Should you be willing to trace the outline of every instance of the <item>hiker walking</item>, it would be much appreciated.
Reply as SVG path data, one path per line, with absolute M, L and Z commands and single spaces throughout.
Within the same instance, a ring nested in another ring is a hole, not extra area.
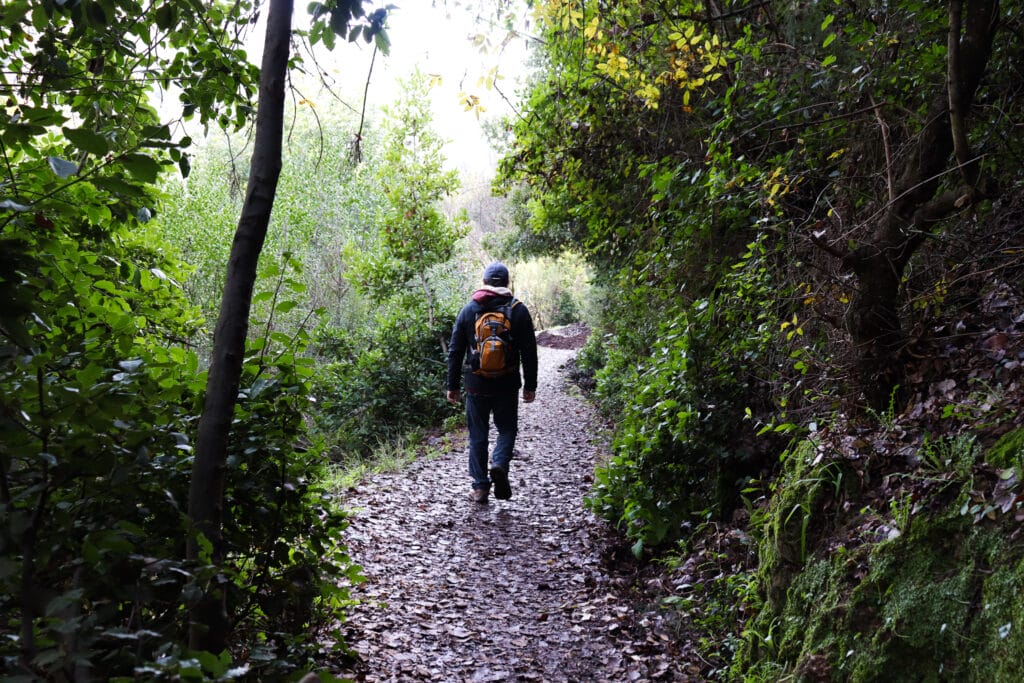
M 483 275 L 483 286 L 475 291 L 470 302 L 463 307 L 454 324 L 447 359 L 447 400 L 454 404 L 461 400 L 460 388 L 464 380 L 466 395 L 466 412 L 469 434 L 469 473 L 473 481 L 471 496 L 474 501 L 486 505 L 492 483 L 496 499 L 511 499 L 508 471 L 518 427 L 518 392 L 521 386 L 523 401 L 527 403 L 534 401 L 537 382 L 537 348 L 532 318 L 526 306 L 514 298 L 510 289 L 508 268 L 499 261 L 486 266 Z M 498 435 L 488 471 L 488 444 L 489 422 L 492 415 Z

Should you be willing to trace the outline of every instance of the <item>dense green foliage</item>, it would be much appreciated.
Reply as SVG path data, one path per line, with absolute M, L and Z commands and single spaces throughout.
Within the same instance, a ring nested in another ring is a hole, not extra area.
M 761 552 L 758 572 L 711 572 L 699 598 L 677 597 L 692 623 L 711 632 L 704 649 L 720 677 L 744 680 L 941 680 L 964 677 L 1005 681 L 1016 662 L 1020 547 L 1010 534 L 1021 432 L 1011 429 L 989 449 L 983 466 L 972 447 L 957 457 L 937 457 L 937 444 L 950 453 L 975 437 L 993 441 L 1016 423 L 1015 409 L 986 398 L 977 406 L 946 405 L 936 418 L 928 387 L 968 382 L 975 393 L 997 397 L 1020 386 L 1016 359 L 1006 369 L 986 363 L 955 381 L 942 374 L 949 344 L 1000 290 L 1019 302 L 1022 147 L 1013 123 L 1021 117 L 1021 7 L 993 2 L 737 2 L 603 3 L 581 0 L 535 2 L 538 65 L 501 168 L 499 185 L 513 199 L 519 232 L 511 241 L 520 254 L 580 253 L 599 275 L 601 314 L 580 362 L 594 372 L 596 399 L 615 425 L 612 456 L 598 468 L 588 503 L 627 534 L 637 555 L 681 537 L 683 548 L 717 525 L 750 516 L 750 539 Z M 855 446 L 865 419 L 886 435 L 900 411 L 914 412 L 933 436 L 914 432 L 891 462 L 876 462 Z M 883 477 L 892 502 L 860 498 Z M 728 671 L 743 621 L 751 616 L 739 658 Z M 809 434 L 818 452 L 789 447 Z M 989 317 L 969 329 L 1001 324 Z M 989 477 L 1008 476 L 991 491 Z
M 983 453 L 973 440 L 963 438 L 932 446 L 915 490 L 894 496 L 886 510 L 865 504 L 848 462 L 841 459 L 821 459 L 813 442 L 803 442 L 786 456 L 778 494 L 753 526 L 761 553 L 759 572 L 770 605 L 748 624 L 733 671 L 751 681 L 774 681 L 790 676 L 798 680 L 929 680 L 1012 681 L 1019 677 L 1018 665 L 1024 643 L 1020 630 L 1024 553 L 1011 539 L 1018 523 L 1005 501 L 1014 495 L 1019 471 L 1011 468 L 994 477 L 975 468 Z
M 591 503 L 643 545 L 673 537 L 692 514 L 731 512 L 746 479 L 770 468 L 789 434 L 825 417 L 844 399 L 855 408 L 859 390 L 871 406 L 890 399 L 904 359 L 893 351 L 886 372 L 879 372 L 873 350 L 902 346 L 902 330 L 927 322 L 927 298 L 941 286 L 942 274 L 911 261 L 902 278 L 894 315 L 887 300 L 866 301 L 874 286 L 865 253 L 892 254 L 885 216 L 927 152 L 931 105 L 944 94 L 948 8 L 909 1 L 878 8 L 872 3 L 829 3 L 813 5 L 679 2 L 659 6 L 550 0 L 535 7 L 542 35 L 541 64 L 528 93 L 528 112 L 514 128 L 515 141 L 502 163 L 502 183 L 521 204 L 519 249 L 535 253 L 582 252 L 607 288 L 601 329 L 583 358 L 597 371 L 597 397 L 618 418 L 614 457 L 599 473 Z M 982 189 L 959 190 L 957 173 L 944 170 L 928 192 L 955 191 L 984 215 L 1020 187 L 1020 148 L 1012 133 L 1013 112 L 1019 112 L 1020 9 L 1004 9 L 969 130 L 973 153 L 983 156 Z M 921 199 L 921 211 L 933 211 L 926 229 L 956 240 L 963 223 Z M 900 245 L 891 267 L 898 275 L 926 235 L 915 227 L 914 239 Z
M 308 337 L 302 324 L 276 328 L 302 291 L 294 260 L 274 253 L 258 298 L 266 302 L 247 355 L 226 465 L 224 562 L 214 565 L 207 551 L 195 562 L 185 561 L 185 543 L 195 536 L 186 512 L 194 435 L 205 384 L 201 314 L 181 286 L 190 275 L 152 226 L 167 196 L 158 188 L 164 173 L 190 174 L 189 140 L 181 120 L 238 129 L 250 119 L 256 72 L 240 46 L 259 9 L 249 3 L 207 4 L 199 11 L 189 3 L 57 2 L 6 2 L 0 12 L 0 159 L 0 536 L 0 622 L 5 635 L 0 651 L 4 673 L 39 680 L 282 677 L 321 651 L 320 634 L 337 626 L 334 609 L 346 601 L 346 585 L 359 578 L 339 539 L 345 520 L 317 480 L 323 454 L 299 447 L 310 398 L 311 363 L 304 355 Z M 230 653 L 203 653 L 184 650 L 190 607 L 206 591 L 223 592 L 233 637 Z M 351 23 L 372 29 L 384 19 L 380 12 L 365 17 L 359 1 L 336 3 L 313 27 L 320 40 Z M 156 88 L 179 93 L 181 112 L 168 122 L 149 102 Z
M 436 424 L 450 411 L 443 397 L 444 344 L 464 295 L 462 275 L 450 265 L 466 226 L 464 218 L 447 216 L 442 201 L 459 186 L 455 173 L 443 169 L 442 141 L 432 129 L 425 78 L 415 73 L 403 87 L 398 101 L 381 114 L 379 127 L 364 127 L 360 162 L 354 160 L 349 140 L 358 123 L 351 117 L 313 113 L 311 101 L 290 114 L 294 117 L 277 198 L 282 211 L 275 211 L 261 262 L 262 291 L 254 297 L 253 320 L 263 328 L 254 334 L 249 348 L 273 358 L 298 330 L 308 331 L 313 341 L 308 353 L 317 359 L 312 401 L 306 410 L 314 430 L 313 438 L 337 461 L 363 457 L 409 430 Z M 170 181 L 165 190 L 172 199 L 159 229 L 195 268 L 184 284 L 191 298 L 212 316 L 222 281 L 234 216 L 241 205 L 239 178 L 245 175 L 244 164 L 231 151 L 245 146 L 238 138 L 211 141 L 200 151 L 189 179 Z

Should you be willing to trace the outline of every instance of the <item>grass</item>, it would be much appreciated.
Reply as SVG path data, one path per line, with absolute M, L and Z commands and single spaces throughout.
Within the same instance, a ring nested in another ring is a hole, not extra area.
M 375 474 L 399 472 L 419 458 L 433 459 L 453 450 L 453 434 L 443 433 L 439 440 L 429 443 L 421 431 L 413 431 L 393 440 L 380 442 L 367 457 L 354 454 L 346 455 L 326 468 L 324 483 L 329 490 L 337 494 L 357 485 L 368 477 Z

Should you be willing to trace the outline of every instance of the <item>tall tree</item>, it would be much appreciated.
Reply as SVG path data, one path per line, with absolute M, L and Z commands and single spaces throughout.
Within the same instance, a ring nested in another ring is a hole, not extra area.
M 914 253 L 942 221 L 974 204 L 984 196 L 979 170 L 980 162 L 969 149 L 968 134 L 975 94 L 986 73 L 993 40 L 999 25 L 999 0 L 949 0 L 945 78 L 938 78 L 920 130 L 904 157 L 887 160 L 886 176 L 897 178 L 880 218 L 866 242 L 842 257 L 843 267 L 856 276 L 858 284 L 845 321 L 859 357 L 860 383 L 871 406 L 885 408 L 893 390 L 902 380 L 904 339 L 899 313 L 899 295 L 904 271 Z
M 226 453 L 241 372 L 257 266 L 269 223 L 280 173 L 286 78 L 290 44 L 293 0 L 270 0 L 265 42 L 261 68 L 254 149 L 245 199 L 233 242 L 214 340 L 203 410 L 198 429 L 189 496 L 188 512 L 197 533 L 211 543 L 210 562 L 219 566 L 223 560 L 223 539 L 222 534 Z M 190 645 L 193 649 L 220 652 L 225 648 L 228 634 L 228 618 L 224 591 L 218 587 L 210 587 L 193 610 L 190 631 Z M 190 535 L 188 547 L 189 560 L 200 560 L 200 543 L 196 536 Z
M 369 293 L 380 301 L 395 297 L 407 298 L 410 290 L 418 291 L 417 299 L 423 303 L 430 329 L 436 329 L 438 298 L 430 279 L 430 270 L 445 263 L 452 258 L 457 241 L 468 233 L 468 224 L 464 214 L 451 218 L 444 213 L 443 201 L 459 188 L 458 171 L 444 169 L 443 141 L 432 127 L 428 79 L 417 70 L 402 86 L 398 100 L 385 110 L 383 137 L 383 157 L 377 179 L 387 201 L 376 219 L 378 246 L 353 255 L 353 278 Z M 439 341 L 444 348 L 447 339 L 442 335 Z
M 209 543 L 209 562 L 218 567 L 224 561 L 223 516 L 226 458 L 243 362 L 257 267 L 269 224 L 282 163 L 281 158 L 285 96 L 294 0 L 270 0 L 268 20 L 260 76 L 255 140 L 245 198 L 232 246 L 212 351 L 203 410 L 198 429 L 188 504 L 189 516 L 194 527 L 188 543 L 188 559 L 195 561 L 204 560 L 202 539 Z M 192 611 L 189 640 L 191 648 L 221 653 L 227 643 L 229 624 L 225 593 L 221 586 L 209 586 Z M 331 31 L 354 38 L 360 34 L 368 40 L 381 36 L 386 15 L 382 9 L 370 15 L 361 31 L 348 33 L 350 21 L 365 16 L 361 0 L 341 0 L 330 7 L 316 3 L 311 8 L 315 19 L 329 17 Z

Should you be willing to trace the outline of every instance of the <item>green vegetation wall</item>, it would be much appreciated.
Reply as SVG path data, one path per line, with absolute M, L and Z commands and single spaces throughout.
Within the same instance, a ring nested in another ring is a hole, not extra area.
M 732 667 L 732 679 L 750 681 L 804 680 L 893 681 L 951 680 L 1007 682 L 1017 680 L 1023 647 L 1021 589 L 1024 585 L 1024 552 L 1017 536 L 1022 513 L 1016 504 L 1022 452 L 1018 428 L 986 452 L 972 436 L 933 440 L 915 453 L 920 462 L 911 475 L 889 470 L 892 464 L 845 458 L 812 438 L 787 451 L 770 505 L 756 510 L 750 528 L 761 558 L 756 578 L 765 604 L 743 628 L 742 644 Z M 874 486 L 871 481 L 888 470 Z
M 170 174 L 190 175 L 193 142 L 185 132 L 187 119 L 204 128 L 240 129 L 250 122 L 257 71 L 241 47 L 260 10 L 258 3 L 207 3 L 200 14 L 188 2 L 14 2 L 0 5 L 0 468 L 0 660 L 5 674 L 29 680 L 286 678 L 324 650 L 320 636 L 336 628 L 348 585 L 359 577 L 339 538 L 346 520 L 317 481 L 323 458 L 301 442 L 312 390 L 307 333 L 295 307 L 305 291 L 294 255 L 270 254 L 256 298 L 262 306 L 243 364 L 223 471 L 226 481 L 219 504 L 223 514 L 224 562 L 217 561 L 187 515 L 192 455 L 206 378 L 202 318 L 219 283 L 213 278 L 193 304 L 188 269 L 155 228 L 169 198 L 161 179 Z M 378 37 L 385 10 L 365 16 L 359 0 L 310 7 L 320 18 L 307 37 L 333 44 L 335 31 L 360 24 L 353 36 Z M 230 630 L 230 651 L 189 652 L 184 642 L 190 626 L 190 609 L 206 594 L 217 602 Z M 169 115 L 150 104 L 157 87 L 180 98 L 180 110 Z M 211 223 L 226 224 L 225 205 L 207 204 Z M 199 219 L 190 235 L 213 242 Z M 189 540 L 201 549 L 193 562 L 185 558 Z
M 601 329 L 583 356 L 597 374 L 597 400 L 618 418 L 614 457 L 599 472 L 591 503 L 643 545 L 674 537 L 694 514 L 729 514 L 746 482 L 774 469 L 787 440 L 835 411 L 883 408 L 899 395 L 908 359 L 908 335 L 938 313 L 945 282 L 1006 263 L 998 249 L 975 249 L 982 217 L 1013 211 L 1020 193 L 1022 144 L 1013 127 L 1021 112 L 1021 8 L 989 1 L 868 3 L 623 2 L 612 5 L 575 0 L 550 0 L 536 5 L 538 67 L 526 93 L 527 104 L 502 165 L 501 185 L 519 202 L 519 246 L 534 253 L 583 252 L 605 289 Z

